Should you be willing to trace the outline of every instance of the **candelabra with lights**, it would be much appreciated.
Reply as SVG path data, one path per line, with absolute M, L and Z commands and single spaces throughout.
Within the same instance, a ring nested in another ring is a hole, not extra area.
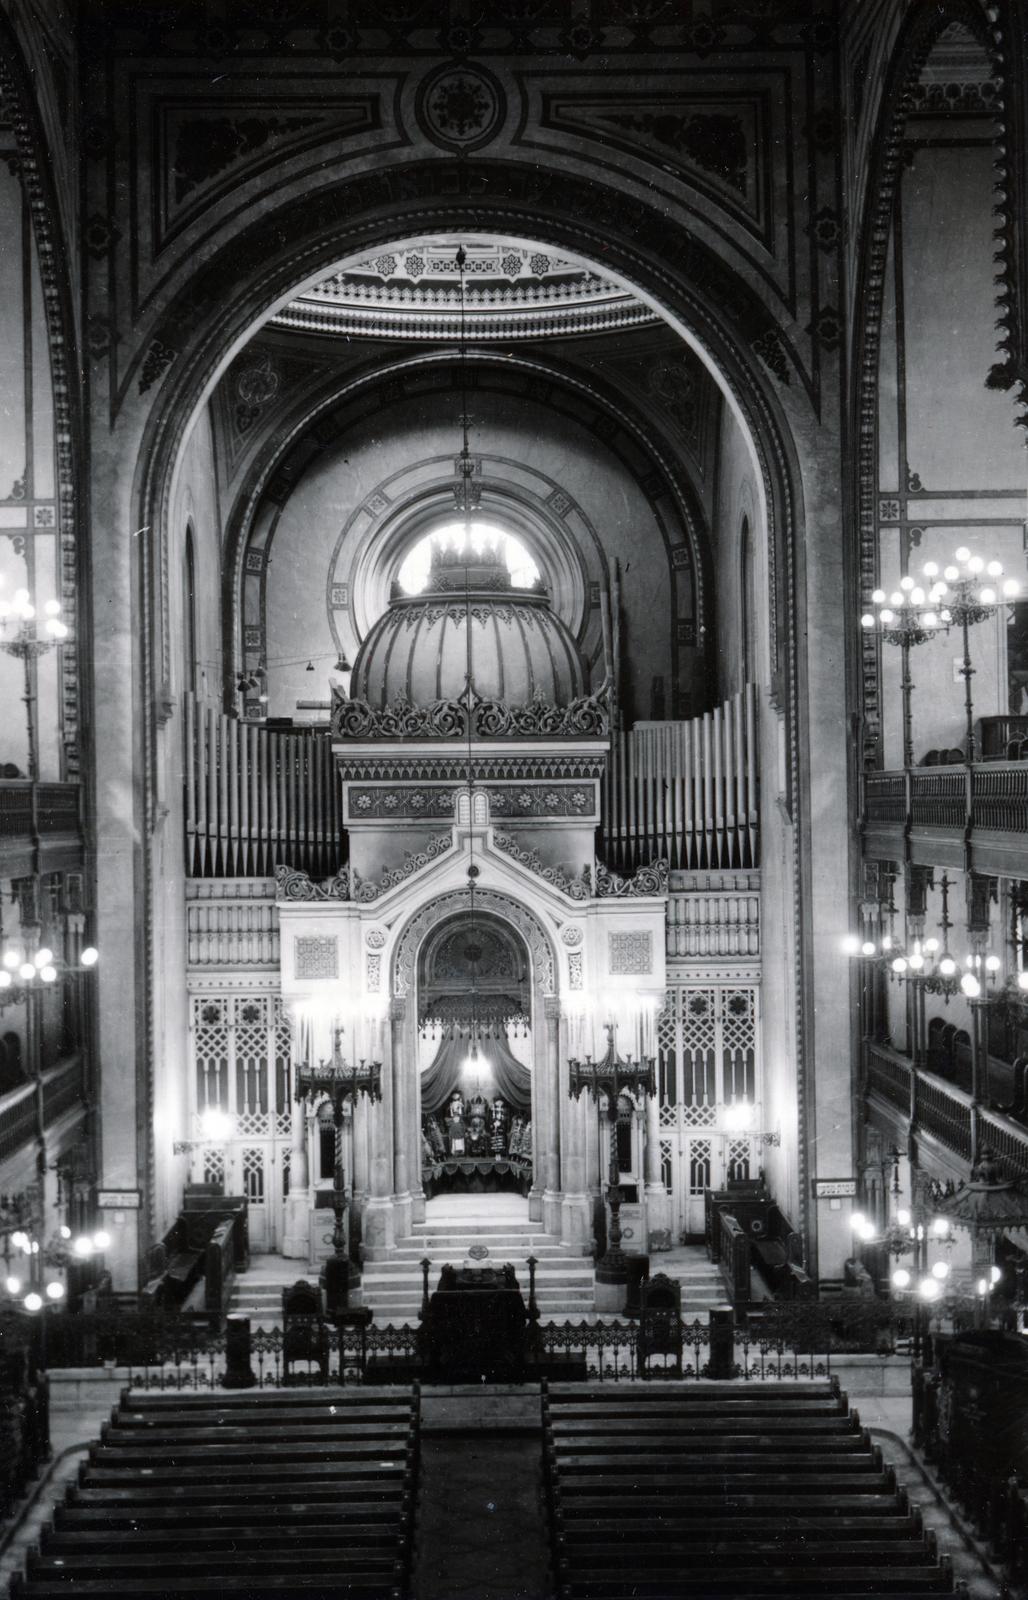
M 27 743 L 27 767 L 29 780 L 38 781 L 38 741 L 35 713 L 34 665 L 39 659 L 67 639 L 69 630 L 61 615 L 62 607 L 58 600 L 52 599 L 44 603 L 42 619 L 38 615 L 28 589 L 18 588 L 9 601 L 0 595 L 0 649 L 23 663 L 23 702 L 25 706 Z
M 88 946 L 81 951 L 77 963 L 68 963 L 60 960 L 49 946 L 43 946 L 30 955 L 27 950 L 7 944 L 0 955 L 0 1012 L 5 1006 L 23 1003 L 29 994 L 42 992 L 44 988 L 56 982 L 62 973 L 86 973 L 95 968 L 99 960 L 99 952 L 94 946 Z
M 999 606 L 1016 602 L 1022 590 L 1017 578 L 1005 577 L 1001 563 L 974 554 L 965 545 L 956 550 L 953 562 L 941 567 L 932 560 L 923 565 L 924 584 L 919 584 L 908 575 L 901 579 L 899 588 L 888 596 L 879 588 L 871 596 L 875 611 L 866 611 L 861 619 L 862 628 L 904 648 L 904 671 L 903 675 L 904 765 L 913 766 L 910 713 L 909 648 L 954 625 L 961 629 L 962 643 L 961 675 L 964 679 L 966 759 L 969 765 L 975 758 L 974 715 L 971 682 L 974 672 L 970 656 L 969 629 L 975 624 L 994 616 Z
M 8 1303 L 35 1316 L 48 1306 L 57 1307 L 66 1300 L 67 1283 L 55 1273 L 66 1272 L 71 1267 L 101 1257 L 111 1244 L 110 1233 L 102 1229 L 75 1234 L 69 1226 L 62 1224 L 48 1241 L 43 1239 L 42 1192 L 38 1185 L 14 1197 L 0 1197 L 0 1242 L 4 1263 L 4 1290 Z
M 331 1107 L 335 1133 L 333 1199 L 334 1225 L 332 1237 L 333 1259 L 326 1263 L 322 1277 L 330 1310 L 343 1309 L 351 1277 L 345 1228 L 346 1188 L 343 1152 L 343 1133 L 346 1105 L 353 1106 L 362 1095 L 372 1102 L 382 1099 L 382 1062 L 378 1060 L 346 1062 L 341 1049 L 342 1028 L 336 1028 L 333 1037 L 333 1052 L 331 1060 L 299 1064 L 296 1073 L 296 1097 L 309 1102 L 324 1098 Z
M 228 1113 L 217 1107 L 209 1106 L 199 1115 L 200 1128 L 199 1137 L 191 1139 L 174 1140 L 172 1150 L 174 1155 L 191 1155 L 197 1151 L 225 1144 L 232 1136 L 234 1129 L 233 1119 Z
M 622 1234 L 620 1216 L 622 1200 L 617 1139 L 617 1128 L 620 1098 L 627 1093 L 636 1101 L 656 1093 L 656 1069 L 654 1057 L 619 1057 L 616 1046 L 616 1027 L 607 1023 L 608 1046 L 604 1057 L 596 1062 L 587 1054 L 584 1059 L 569 1059 L 569 1095 L 579 1100 L 583 1091 L 588 1091 L 597 1106 L 605 1105 L 609 1139 L 609 1171 L 607 1189 L 610 1218 L 606 1251 L 596 1266 L 596 1282 L 603 1284 L 626 1284 L 628 1277 L 627 1257 L 621 1247 Z
M 905 769 L 913 766 L 912 705 L 913 683 L 910 668 L 910 649 L 934 638 L 939 631 L 949 627 L 951 612 L 930 599 L 924 588 L 908 575 L 901 579 L 897 590 L 887 596 L 884 590 L 876 589 L 871 596 L 874 610 L 865 611 L 861 618 L 861 625 L 864 631 L 901 650 L 901 681 L 903 762 Z

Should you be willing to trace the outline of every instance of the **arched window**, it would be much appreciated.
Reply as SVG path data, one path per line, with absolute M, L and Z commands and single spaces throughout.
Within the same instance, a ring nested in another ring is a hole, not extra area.
M 744 515 L 741 528 L 739 573 L 740 589 L 739 599 L 740 637 L 743 684 L 756 682 L 755 642 L 752 542 L 749 518 Z
M 399 569 L 398 581 L 405 594 L 414 595 L 422 592 L 428 580 L 433 546 L 445 548 L 462 548 L 465 542 L 465 525 L 463 521 L 450 521 L 436 525 L 410 548 Z M 488 546 L 499 547 L 510 574 L 512 586 L 516 588 L 530 588 L 540 577 L 539 569 L 523 543 L 496 524 L 478 520 L 470 522 L 470 542 L 476 553 Z
M 185 681 L 187 690 L 194 695 L 197 691 L 197 642 L 195 557 L 193 524 L 188 522 L 185 535 L 185 566 L 184 581 Z

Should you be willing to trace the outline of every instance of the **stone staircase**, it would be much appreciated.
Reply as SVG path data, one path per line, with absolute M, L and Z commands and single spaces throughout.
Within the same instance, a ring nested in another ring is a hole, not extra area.
M 527 1300 L 529 1284 L 528 1256 L 536 1257 L 536 1298 L 543 1321 L 590 1318 L 594 1310 L 594 1271 L 592 1259 L 574 1253 L 523 1215 L 478 1215 L 470 1210 L 465 1214 L 448 1212 L 413 1225 L 411 1234 L 400 1240 L 394 1253 L 387 1259 L 364 1264 L 359 1303 L 373 1307 L 376 1325 L 417 1321 L 420 1312 L 423 1288 L 421 1262 L 426 1256 L 432 1264 L 429 1276 L 430 1293 L 437 1288 L 440 1268 L 447 1263 L 459 1267 L 475 1244 L 487 1247 L 491 1264 L 513 1264 L 519 1284 Z
M 719 1268 L 709 1261 L 704 1246 L 685 1246 L 668 1253 L 652 1253 L 650 1259 L 650 1275 L 663 1273 L 680 1283 L 683 1318 L 705 1320 L 711 1308 L 727 1304 L 728 1297 Z
M 317 1282 L 317 1273 L 309 1270 L 305 1261 L 288 1259 L 275 1255 L 257 1255 L 252 1257 L 249 1269 L 236 1277 L 232 1288 L 229 1306 L 229 1314 L 249 1316 L 253 1328 L 269 1328 L 281 1325 L 282 1290 L 302 1279 Z

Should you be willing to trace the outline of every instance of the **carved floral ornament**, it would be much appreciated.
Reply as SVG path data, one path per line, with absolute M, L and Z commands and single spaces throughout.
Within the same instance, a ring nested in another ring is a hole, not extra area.
M 609 702 L 605 687 L 593 695 L 580 697 L 566 706 L 556 706 L 538 695 L 526 705 L 514 706 L 481 697 L 471 688 L 457 699 L 435 701 L 422 707 L 400 696 L 390 706 L 378 711 L 365 701 L 347 699 L 336 693 L 330 721 L 334 738 L 362 740 L 428 738 L 432 739 L 534 737 L 606 737 L 609 732 Z

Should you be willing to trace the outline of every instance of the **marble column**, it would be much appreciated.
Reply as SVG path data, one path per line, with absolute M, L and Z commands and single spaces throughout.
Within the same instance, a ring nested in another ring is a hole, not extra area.
M 363 1259 L 375 1259 L 388 1254 L 395 1248 L 393 1169 L 393 1123 L 395 1090 L 392 1074 L 392 1053 L 390 1049 L 383 1060 L 381 1077 L 382 1101 L 371 1103 L 368 1108 L 371 1147 L 369 1197 L 364 1211 L 362 1253 Z M 384 1029 L 380 1029 L 379 1050 Z
M 566 1021 L 559 1031 L 559 1053 L 558 1096 L 560 1105 L 561 1147 L 561 1240 L 582 1254 L 590 1254 L 593 1246 L 590 1203 L 587 1187 L 586 1139 L 587 1135 L 587 1108 L 585 1094 L 576 1100 L 570 1097 Z
M 647 1237 L 644 1248 L 648 1248 L 649 1234 L 656 1230 L 669 1229 L 671 1224 L 671 1204 L 663 1180 L 661 1167 L 659 1105 L 656 1095 L 648 1095 L 645 1104 L 644 1140 L 645 1210 Z
M 535 1097 L 537 1108 L 536 1166 L 530 1203 L 530 1217 L 534 1220 L 541 1219 L 547 1232 L 557 1234 L 561 1231 L 559 1084 L 560 1064 L 560 999 L 549 995 L 540 1001 L 545 1028 L 544 1052 L 535 1052 L 536 1070 Z M 533 1209 L 532 1200 L 539 1209 Z
M 421 1138 L 422 1112 L 419 1045 L 416 1012 L 412 996 L 404 1000 L 404 1058 L 409 1064 L 409 1078 L 408 1091 L 404 1097 L 407 1113 L 409 1162 L 408 1171 L 411 1200 L 411 1222 L 424 1222 L 426 1201 L 422 1180 L 422 1149 Z
M 406 1035 L 407 999 L 397 998 L 390 1002 L 389 1015 L 390 1057 L 389 1066 L 393 1087 L 393 1140 L 394 1238 L 401 1238 L 411 1234 L 412 1200 L 409 1174 L 417 1157 L 417 1147 L 411 1148 L 411 1129 L 410 1104 L 415 1097 Z
M 294 1096 L 291 1102 L 291 1149 L 289 1169 L 289 1190 L 285 1205 L 285 1225 L 281 1254 L 288 1258 L 307 1258 L 310 1246 L 311 1209 L 307 1128 L 307 1101 Z

